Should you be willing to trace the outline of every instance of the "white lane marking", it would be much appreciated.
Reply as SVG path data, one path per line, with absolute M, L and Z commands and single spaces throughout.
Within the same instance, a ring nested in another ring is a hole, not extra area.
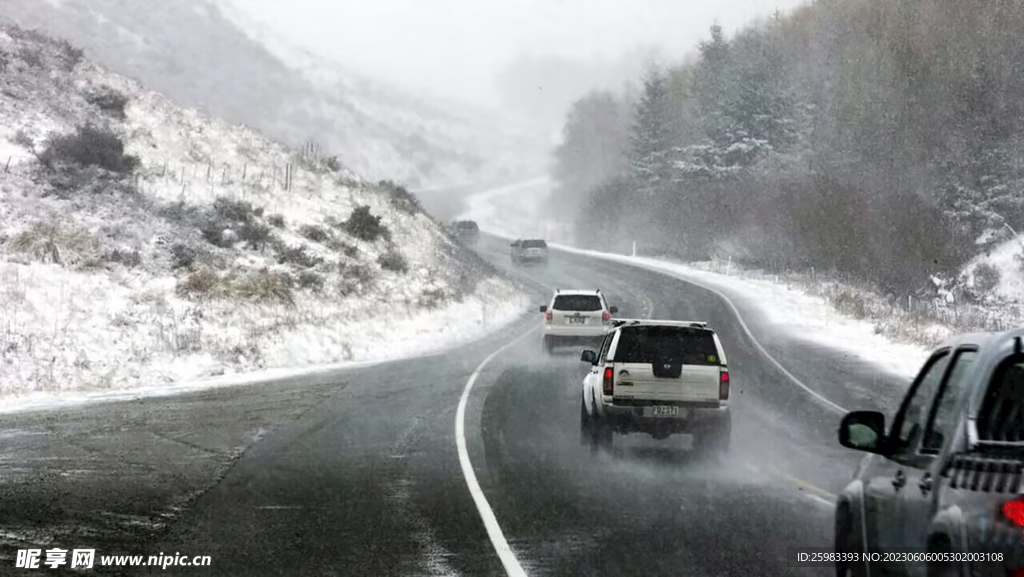
M 264 506 L 256 506 L 255 509 L 258 510 L 300 510 L 306 507 L 298 506 L 276 505 L 266 505 Z
M 455 431 L 457 450 L 461 468 L 471 495 L 483 522 L 488 535 L 509 577 L 525 577 L 526 573 L 512 551 L 480 486 L 468 454 L 465 437 L 465 412 L 471 390 L 482 371 L 491 360 L 505 350 L 511 347 L 535 332 L 538 327 L 534 327 L 518 337 L 494 351 L 477 367 L 468 380 L 459 402 L 455 418 Z
M 826 499 L 822 497 L 812 493 L 807 493 L 806 496 L 816 502 L 824 508 L 831 510 L 835 508 L 835 502 Z

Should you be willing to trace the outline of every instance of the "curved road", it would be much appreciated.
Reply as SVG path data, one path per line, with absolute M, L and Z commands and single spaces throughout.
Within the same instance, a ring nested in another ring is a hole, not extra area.
M 522 281 L 538 304 L 546 303 L 554 287 L 601 287 L 623 316 L 707 320 L 718 332 L 729 356 L 732 380 L 733 449 L 717 463 L 691 457 L 686 436 L 657 441 L 641 436 L 616 437 L 613 453 L 593 455 L 579 441 L 579 382 L 585 370 L 575 349 L 547 358 L 541 351 L 537 314 L 525 312 L 523 320 L 486 340 L 438 355 L 344 372 L 317 386 L 317 401 L 274 428 L 227 468 L 224 476 L 156 534 L 130 537 L 110 547 L 137 554 L 178 553 L 212 555 L 213 567 L 153 569 L 149 574 L 214 575 L 506 575 L 491 538 L 498 527 L 518 564 L 530 575 L 827 575 L 831 569 L 793 567 L 786 558 L 788 547 L 829 546 L 832 539 L 832 502 L 861 457 L 837 446 L 834 433 L 840 414 L 815 399 L 769 361 L 744 332 L 731 309 L 718 296 L 681 280 L 620 264 L 555 252 L 548 267 L 508 271 Z M 899 384 L 816 344 L 776 335 L 753 315 L 745 320 L 761 346 L 798 379 L 841 407 L 886 406 L 899 396 Z M 462 472 L 455 434 L 456 411 L 469 378 L 477 375 L 465 407 L 465 451 L 496 524 L 490 536 Z M 205 402 L 236 406 L 269 393 L 259 387 L 221 391 Z M 507 242 L 485 237 L 478 249 L 486 258 L 507 269 Z M 167 413 L 190 405 L 179 399 L 148 403 Z M 217 434 L 214 425 L 196 425 L 199 438 Z M 107 570 L 103 574 L 139 574 L 139 570 Z M 185 409 L 174 420 L 189 420 Z

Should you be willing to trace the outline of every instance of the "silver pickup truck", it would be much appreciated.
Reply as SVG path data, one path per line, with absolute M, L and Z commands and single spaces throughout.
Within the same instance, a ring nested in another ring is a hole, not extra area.
M 838 575 L 1024 576 L 1024 341 L 1024 329 L 1007 332 L 971 334 L 957 337 L 935 350 L 911 385 L 888 427 L 883 412 L 858 411 L 847 414 L 839 427 L 839 441 L 843 446 L 869 453 L 838 500 L 835 521 L 836 570 Z

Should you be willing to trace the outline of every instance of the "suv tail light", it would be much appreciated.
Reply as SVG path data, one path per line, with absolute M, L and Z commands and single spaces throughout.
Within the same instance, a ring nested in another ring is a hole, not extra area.
M 720 373 L 720 383 L 719 396 L 720 400 L 728 400 L 729 396 L 730 383 L 729 374 L 727 369 L 722 369 Z
M 611 317 L 611 315 L 609 311 L 604 311 L 602 317 L 604 322 L 606 322 L 610 321 Z
M 1018 496 L 1017 498 L 1003 503 L 1001 507 L 1001 511 L 1004 517 L 1011 521 L 1015 525 L 1019 527 L 1024 527 L 1024 498 Z
M 603 394 L 608 396 L 613 395 L 613 391 L 614 371 L 612 367 L 606 367 L 604 371 L 603 382 Z
M 550 309 L 545 312 L 545 321 L 550 322 L 551 322 L 553 317 L 552 312 Z

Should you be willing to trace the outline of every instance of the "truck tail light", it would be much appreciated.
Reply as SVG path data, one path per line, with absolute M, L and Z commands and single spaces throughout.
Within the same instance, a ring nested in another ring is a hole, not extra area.
M 614 371 L 612 367 L 606 367 L 604 371 L 603 382 L 603 394 L 609 396 L 613 394 Z
M 551 322 L 553 317 L 552 312 L 550 309 L 545 312 L 545 321 L 547 322 Z
M 1024 498 L 1019 496 L 1011 501 L 1004 502 L 1001 507 L 1001 511 L 1004 517 L 1009 520 L 1015 525 L 1019 527 L 1024 527 Z
M 609 311 L 604 311 L 602 317 L 604 322 L 606 322 L 610 321 L 611 317 L 611 315 Z
M 720 383 L 719 396 L 720 400 L 728 400 L 729 396 L 730 383 L 729 374 L 726 369 L 722 369 L 720 373 Z

